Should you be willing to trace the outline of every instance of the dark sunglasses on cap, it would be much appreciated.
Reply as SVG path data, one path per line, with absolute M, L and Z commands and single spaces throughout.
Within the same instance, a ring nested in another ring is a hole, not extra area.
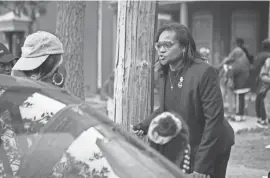
M 162 47 L 166 50 L 170 49 L 174 44 L 179 43 L 178 41 L 165 41 L 161 42 L 156 42 L 155 45 L 156 50 L 160 50 L 161 46 Z

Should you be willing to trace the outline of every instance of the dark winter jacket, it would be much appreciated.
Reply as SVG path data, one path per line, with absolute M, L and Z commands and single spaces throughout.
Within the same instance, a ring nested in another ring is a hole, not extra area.
M 255 58 L 253 67 L 251 71 L 250 84 L 252 88 L 253 91 L 255 91 L 259 88 L 257 88 L 259 85 L 259 75 L 263 65 L 264 65 L 264 64 L 266 60 L 266 59 L 270 57 L 270 52 L 265 51 L 261 51 L 263 52 L 258 53 L 256 57 Z
M 201 60 L 196 60 L 188 69 L 181 72 L 179 76 L 183 76 L 184 79 L 182 87 L 177 89 L 179 93 L 175 97 L 175 99 L 171 101 L 175 108 L 173 111 L 181 115 L 188 125 L 190 132 L 191 158 L 192 167 L 191 169 L 204 174 L 211 174 L 211 170 L 215 164 L 215 160 L 218 156 L 220 154 L 231 147 L 234 143 L 234 131 L 228 122 L 224 118 L 224 112 L 222 96 L 219 83 L 219 78 L 216 69 Z M 160 113 L 166 111 L 165 106 L 165 97 L 166 83 L 168 80 L 166 73 L 160 79 L 160 107 L 147 119 L 140 123 L 139 126 L 144 132 L 147 132 L 151 120 Z
M 232 51 L 228 57 L 229 59 L 230 65 L 231 63 L 232 68 L 234 83 L 234 89 L 239 89 L 248 88 L 248 82 L 250 74 L 250 65 L 249 60 L 244 50 L 239 47 L 237 47 Z

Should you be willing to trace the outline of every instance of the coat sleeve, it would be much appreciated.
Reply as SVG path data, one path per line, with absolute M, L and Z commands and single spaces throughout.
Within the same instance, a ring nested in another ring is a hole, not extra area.
M 140 129 L 144 131 L 145 134 L 147 134 L 148 130 L 150 124 L 153 119 L 154 118 L 158 115 L 160 114 L 160 109 L 158 109 L 160 108 L 156 109 L 153 113 L 140 123 L 138 124 Z
M 236 60 L 237 56 L 239 56 L 244 52 L 240 49 L 242 48 L 236 47 L 238 48 L 234 48 L 228 56 L 227 58 L 228 62 L 232 62 Z
M 217 154 L 218 148 L 218 140 L 221 139 L 222 125 L 224 117 L 224 112 L 222 95 L 220 89 L 218 76 L 214 69 L 209 66 L 205 71 L 200 81 L 199 86 L 199 91 L 200 99 L 204 115 L 201 117 L 205 119 L 205 124 L 203 133 L 202 138 L 197 151 L 195 155 L 194 170 L 199 173 L 208 174 L 208 170 L 212 167 Z

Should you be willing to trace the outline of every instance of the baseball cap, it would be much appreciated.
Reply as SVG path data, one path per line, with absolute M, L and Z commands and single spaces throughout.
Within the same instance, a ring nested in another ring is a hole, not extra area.
M 49 55 L 56 54 L 63 54 L 64 52 L 63 46 L 59 39 L 54 35 L 48 32 L 42 31 L 38 31 L 26 37 L 24 44 L 22 48 L 22 55 L 14 66 L 12 70 L 23 70 L 21 71 L 28 70 L 33 70 L 37 68 L 47 59 Z
M 6 46 L 2 43 L 0 43 L 0 63 L 8 63 L 15 59 L 17 58 L 13 56 L 9 51 Z

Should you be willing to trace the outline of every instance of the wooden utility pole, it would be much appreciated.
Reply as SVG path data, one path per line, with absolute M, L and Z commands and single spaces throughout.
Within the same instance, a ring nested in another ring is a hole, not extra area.
M 83 60 L 84 33 L 85 13 L 86 1 L 59 1 L 57 4 L 57 16 L 56 33 L 60 40 L 63 44 L 65 52 L 63 56 L 67 72 L 67 77 L 65 81 L 65 88 L 73 94 L 79 97 L 84 100 L 84 85 L 83 64 Z
M 268 37 L 270 40 L 270 3 L 269 1 L 268 8 Z
M 128 0 L 124 1 L 118 1 L 118 17 L 117 32 L 116 53 L 115 70 L 114 93 L 114 120 L 115 122 L 123 125 L 128 131 L 131 124 L 135 124 L 149 116 L 153 108 L 153 74 L 154 68 L 152 67 L 154 59 L 154 40 L 157 16 L 156 15 L 156 1 L 135 1 Z

